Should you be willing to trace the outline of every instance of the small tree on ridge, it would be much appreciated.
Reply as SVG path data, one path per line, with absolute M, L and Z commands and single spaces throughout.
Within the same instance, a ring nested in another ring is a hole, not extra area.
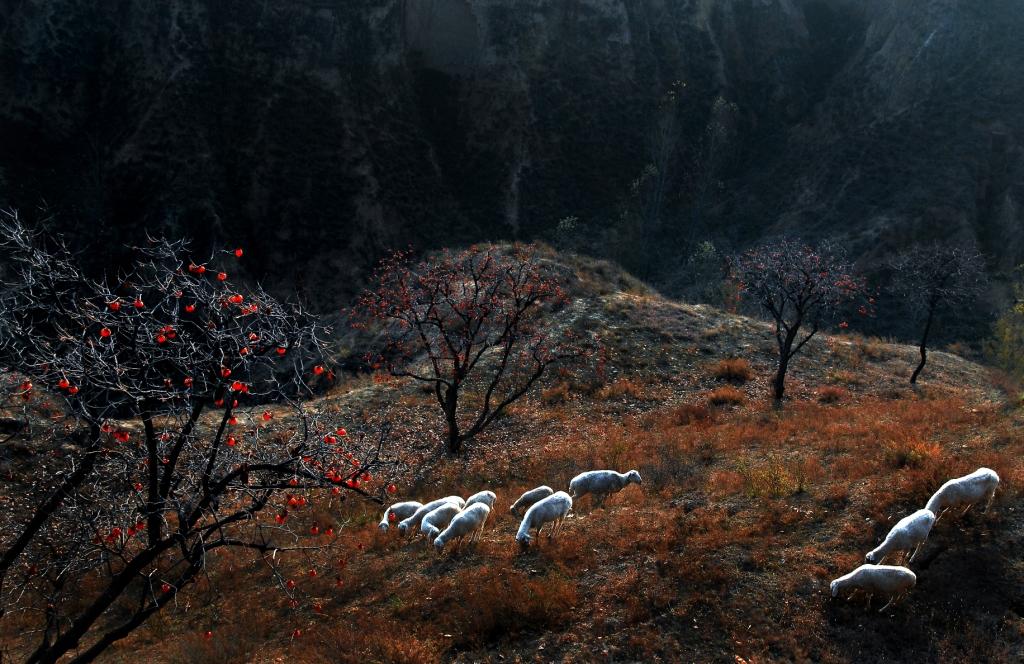
M 385 366 L 393 376 L 413 378 L 430 386 L 445 419 L 446 450 L 451 456 L 460 454 L 466 441 L 479 434 L 512 403 L 527 393 L 552 364 L 577 356 L 583 351 L 573 336 L 545 317 L 549 307 L 558 307 L 567 299 L 556 280 L 543 272 L 532 249 L 519 245 L 504 249 L 494 246 L 475 246 L 460 252 L 444 251 L 435 259 L 412 264 L 407 253 L 397 253 L 382 262 L 377 271 L 378 288 L 362 296 L 360 328 L 383 324 L 383 346 L 372 362 Z M 480 397 L 473 413 L 462 412 L 465 392 L 473 391 Z
M 830 246 L 813 247 L 795 240 L 783 239 L 750 250 L 732 260 L 732 275 L 742 294 L 746 295 L 772 318 L 778 350 L 778 364 L 772 387 L 773 399 L 780 404 L 785 394 L 785 379 L 791 360 L 837 312 L 841 306 L 864 291 L 862 282 L 853 276 L 852 269 Z

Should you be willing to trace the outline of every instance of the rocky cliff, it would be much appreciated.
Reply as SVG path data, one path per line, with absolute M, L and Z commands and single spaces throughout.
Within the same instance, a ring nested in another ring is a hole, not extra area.
M 30 211 L 45 202 L 100 263 L 110 260 L 113 240 L 141 238 L 141 230 L 190 234 L 201 248 L 244 242 L 253 276 L 318 287 L 337 283 L 339 298 L 387 247 L 449 245 L 483 238 L 548 236 L 562 217 L 576 216 L 585 235 L 612 244 L 631 242 L 660 256 L 684 255 L 701 238 L 731 250 L 777 230 L 843 237 L 869 261 L 919 237 L 970 238 L 992 253 L 994 271 L 1024 260 L 1020 205 L 1023 198 L 1024 66 L 1024 3 L 1019 0 L 571 0 L 315 0 L 293 1 L 0 0 L 0 200 Z

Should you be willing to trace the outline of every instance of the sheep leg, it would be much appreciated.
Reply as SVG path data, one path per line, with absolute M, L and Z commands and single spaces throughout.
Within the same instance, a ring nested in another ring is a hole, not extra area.
M 915 548 L 908 561 L 908 564 L 913 561 L 921 547 L 923 543 L 919 543 Z
M 899 593 L 895 595 L 891 596 L 888 602 L 879 611 L 879 613 L 883 613 L 887 608 L 895 602 L 897 597 L 899 597 Z
M 988 512 L 993 502 L 995 493 L 995 488 L 988 495 L 986 505 L 984 511 L 986 513 Z
M 939 523 L 938 522 L 946 512 L 949 508 L 947 507 L 940 511 L 938 515 L 936 517 L 935 524 Z
M 964 510 L 961 512 L 960 516 L 962 517 L 966 515 L 973 505 L 973 503 L 968 503 Z
M 852 600 L 857 594 L 857 593 L 861 592 L 861 589 L 857 588 L 855 588 L 849 595 L 847 599 Z

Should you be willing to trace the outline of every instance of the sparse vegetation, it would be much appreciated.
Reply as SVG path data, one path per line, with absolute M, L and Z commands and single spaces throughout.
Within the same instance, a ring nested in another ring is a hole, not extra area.
M 708 395 L 707 399 L 709 403 L 716 406 L 731 405 L 737 405 L 742 403 L 745 399 L 743 392 L 733 387 L 728 386 L 724 386 L 712 390 Z
M 733 382 L 741 384 L 749 381 L 755 376 L 748 360 L 741 358 L 729 358 L 721 360 L 714 364 L 711 370 L 711 374 L 717 379 Z

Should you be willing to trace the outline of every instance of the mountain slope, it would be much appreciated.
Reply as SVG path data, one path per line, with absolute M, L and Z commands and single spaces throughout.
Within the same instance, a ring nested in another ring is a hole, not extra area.
M 630 205 L 630 185 L 651 162 L 660 168 L 658 204 L 642 213 L 650 218 L 644 261 L 668 265 L 706 236 L 729 249 L 780 229 L 845 238 L 856 254 L 876 258 L 921 237 L 975 239 L 992 254 L 992 270 L 1002 271 L 1024 260 L 1020 214 L 1023 50 L 1018 43 L 1024 20 L 1019 1 L 896 3 L 880 0 L 674 0 L 555 2 L 436 0 L 429 2 L 207 3 L 183 0 L 162 3 L 6 0 L 0 4 L 0 137 L 0 198 L 27 211 L 47 201 L 67 228 L 91 229 L 78 238 L 99 266 L 118 257 L 107 245 L 123 233 L 141 237 L 141 228 L 194 236 L 201 248 L 239 241 L 250 249 L 253 276 L 345 294 L 385 248 L 413 244 L 421 248 L 495 237 L 531 238 L 550 232 L 558 219 L 575 214 L 593 236 Z M 667 106 L 666 94 L 677 80 L 688 86 Z

